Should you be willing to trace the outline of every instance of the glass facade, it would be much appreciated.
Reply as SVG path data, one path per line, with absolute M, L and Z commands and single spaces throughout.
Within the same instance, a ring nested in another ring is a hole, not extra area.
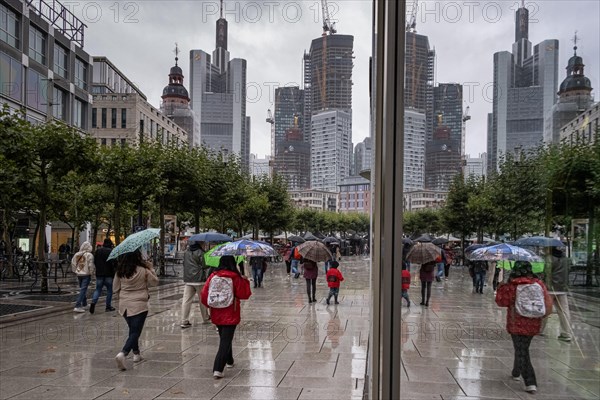
M 43 76 L 30 68 L 27 71 L 27 78 L 26 101 L 27 106 L 35 109 L 43 113 L 47 113 L 48 97 L 48 90 L 47 79 Z
M 76 86 L 83 90 L 87 90 L 87 64 L 80 59 L 76 58 L 75 62 L 74 81 Z
M 68 51 L 61 46 L 55 43 L 54 46 L 54 64 L 53 71 L 57 74 L 63 78 L 68 78 Z
M 65 121 L 67 120 L 67 93 L 59 88 L 53 87 L 53 94 L 52 109 L 53 117 L 60 120 Z
M 22 100 L 22 84 L 23 72 L 21 63 L 6 54 L 7 53 L 0 52 L 0 93 L 19 101 Z
M 29 31 L 29 57 L 42 64 L 46 65 L 46 59 L 47 43 L 46 34 L 34 26 L 30 24 Z
M 19 38 L 20 28 L 19 20 L 17 15 L 2 4 L 0 4 L 0 40 L 12 46 L 12 47 L 19 48 L 20 44 Z

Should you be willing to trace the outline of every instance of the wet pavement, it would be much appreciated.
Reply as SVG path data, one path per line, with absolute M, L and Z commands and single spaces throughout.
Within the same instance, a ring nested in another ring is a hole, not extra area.
M 61 281 L 64 299 L 41 299 L 29 294 L 29 284 L 6 281 L 0 283 L 0 306 L 7 310 L 0 318 L 0 399 L 344 399 L 363 399 L 368 346 L 370 299 L 368 260 L 356 257 L 342 260 L 341 270 L 346 278 L 340 291 L 340 305 L 325 305 L 327 290 L 322 271 L 317 284 L 317 304 L 308 304 L 304 280 L 286 277 L 283 265 L 270 265 L 263 288 L 253 289 L 251 300 L 243 302 L 242 323 L 237 329 L 233 346 L 235 367 L 225 370 L 225 379 L 213 380 L 212 367 L 219 336 L 212 325 L 202 325 L 197 303 L 193 308 L 191 321 L 195 326 L 184 330 L 180 328 L 180 305 L 183 288 L 178 278 L 162 279 L 162 285 L 151 292 L 151 310 L 142 335 L 141 348 L 145 360 L 133 366 L 131 357 L 126 360 L 127 371 L 117 371 L 114 358 L 123 344 L 127 331 L 125 321 L 115 312 L 105 312 L 102 298 L 94 315 L 73 313 L 73 303 L 67 302 L 75 289 L 73 275 Z M 552 315 L 545 336 L 534 337 L 531 353 L 538 380 L 538 393 L 533 396 L 524 392 L 522 383 L 511 380 L 512 343 L 505 331 L 503 310 L 495 306 L 491 290 L 486 288 L 483 295 L 471 293 L 471 281 L 463 268 L 452 268 L 449 281 L 434 283 L 430 308 L 420 307 L 420 289 L 414 273 L 410 294 L 413 306 L 402 309 L 403 374 L 400 378 L 402 399 L 600 399 L 599 303 L 596 299 L 578 296 L 570 298 L 576 342 L 569 343 L 558 341 L 558 317 Z

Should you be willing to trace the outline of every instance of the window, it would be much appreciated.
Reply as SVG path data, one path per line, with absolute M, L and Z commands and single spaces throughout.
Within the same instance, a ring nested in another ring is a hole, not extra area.
M 0 52 L 0 93 L 20 101 L 22 98 L 22 65 L 16 60 L 4 53 Z
M 0 39 L 10 45 L 16 48 L 19 48 L 19 20 L 16 14 L 0 3 Z
M 101 128 L 105 129 L 106 127 L 107 129 L 107 110 L 106 108 L 102 108 L 101 113 Z
M 111 127 L 112 129 L 116 129 L 117 127 L 117 110 L 116 108 L 112 108 L 111 111 Z
M 29 56 L 36 61 L 42 64 L 46 65 L 46 48 L 47 44 L 46 37 L 45 33 L 44 33 L 32 25 L 30 25 L 29 32 Z
M 92 128 L 97 128 L 97 108 L 93 108 L 92 111 Z
M 54 66 L 53 71 L 60 76 L 66 79 L 67 78 L 68 64 L 68 51 L 61 46 L 55 43 L 54 48 Z
M 54 87 L 53 90 L 52 109 L 52 113 L 55 118 L 66 122 L 67 114 L 67 93 L 59 88 Z
M 124 129 L 126 128 L 127 118 L 127 109 L 121 109 L 121 128 Z
M 27 106 L 31 107 L 43 113 L 46 113 L 48 103 L 47 99 L 48 97 L 47 80 L 42 75 L 31 69 L 27 69 L 27 86 L 26 91 L 27 101 L 26 99 Z
M 106 138 L 102 138 L 101 140 L 101 144 L 102 146 L 106 146 L 107 144 L 107 140 Z
M 126 145 L 126 139 L 122 138 L 120 141 L 121 145 L 121 147 L 125 147 Z
M 83 90 L 87 90 L 87 65 L 83 61 L 76 57 L 75 64 L 75 77 L 74 82 L 76 86 Z
M 111 146 L 115 146 L 117 142 L 117 139 L 116 138 L 112 138 L 111 141 Z
M 86 129 L 86 123 L 85 119 L 86 111 L 86 105 L 80 100 L 75 98 L 73 105 L 73 125 L 81 129 Z

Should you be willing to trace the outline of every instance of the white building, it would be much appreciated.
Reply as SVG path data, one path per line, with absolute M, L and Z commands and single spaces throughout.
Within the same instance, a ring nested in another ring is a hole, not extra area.
M 344 178 L 350 175 L 352 148 L 351 136 L 352 132 L 352 117 L 351 113 L 339 110 L 328 110 L 313 115 L 311 123 L 312 132 L 311 145 L 311 188 L 326 191 L 337 193 L 338 187 Z
M 596 103 L 591 107 L 572 120 L 560 129 L 560 139 L 573 143 L 579 141 L 586 143 L 591 143 L 598 139 L 600 127 L 600 103 Z
M 405 109 L 405 118 L 404 155 L 404 191 L 406 192 L 423 189 L 425 180 L 425 149 L 426 127 L 426 119 L 425 114 L 416 111 L 412 109 Z
M 487 163 L 487 157 L 486 153 L 482 153 L 476 158 L 471 158 L 469 154 L 466 157 L 466 164 L 464 174 L 465 181 L 471 176 L 478 177 L 482 177 L 486 176 L 487 168 L 486 161 Z
M 267 175 L 265 176 L 272 177 L 271 170 L 271 156 L 265 156 L 265 158 L 260 158 L 255 154 L 250 154 L 250 172 L 253 177 L 257 177 Z
M 443 191 L 423 190 L 419 190 L 413 191 L 404 192 L 404 211 L 416 211 L 426 209 L 439 209 L 443 207 L 447 201 L 448 192 Z
M 336 212 L 337 208 L 338 192 L 333 192 L 310 189 L 308 190 L 288 191 L 291 200 L 294 207 L 301 209 L 304 208 L 308 208 L 320 211 L 331 211 Z

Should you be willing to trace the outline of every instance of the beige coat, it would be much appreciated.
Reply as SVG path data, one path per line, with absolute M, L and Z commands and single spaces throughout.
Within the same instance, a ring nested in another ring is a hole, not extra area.
M 72 270 L 76 275 L 81 276 L 87 276 L 95 274 L 95 270 L 94 257 L 92 253 L 92 245 L 87 241 L 82 243 L 80 247 L 80 251 L 75 254 L 72 259 L 71 264 Z
M 122 316 L 127 312 L 127 316 L 131 316 L 139 314 L 148 310 L 149 298 L 148 288 L 154 286 L 158 286 L 158 278 L 152 268 L 147 268 L 139 265 L 131 278 L 120 278 L 116 273 L 113 283 L 113 291 L 119 294 L 119 312 Z

